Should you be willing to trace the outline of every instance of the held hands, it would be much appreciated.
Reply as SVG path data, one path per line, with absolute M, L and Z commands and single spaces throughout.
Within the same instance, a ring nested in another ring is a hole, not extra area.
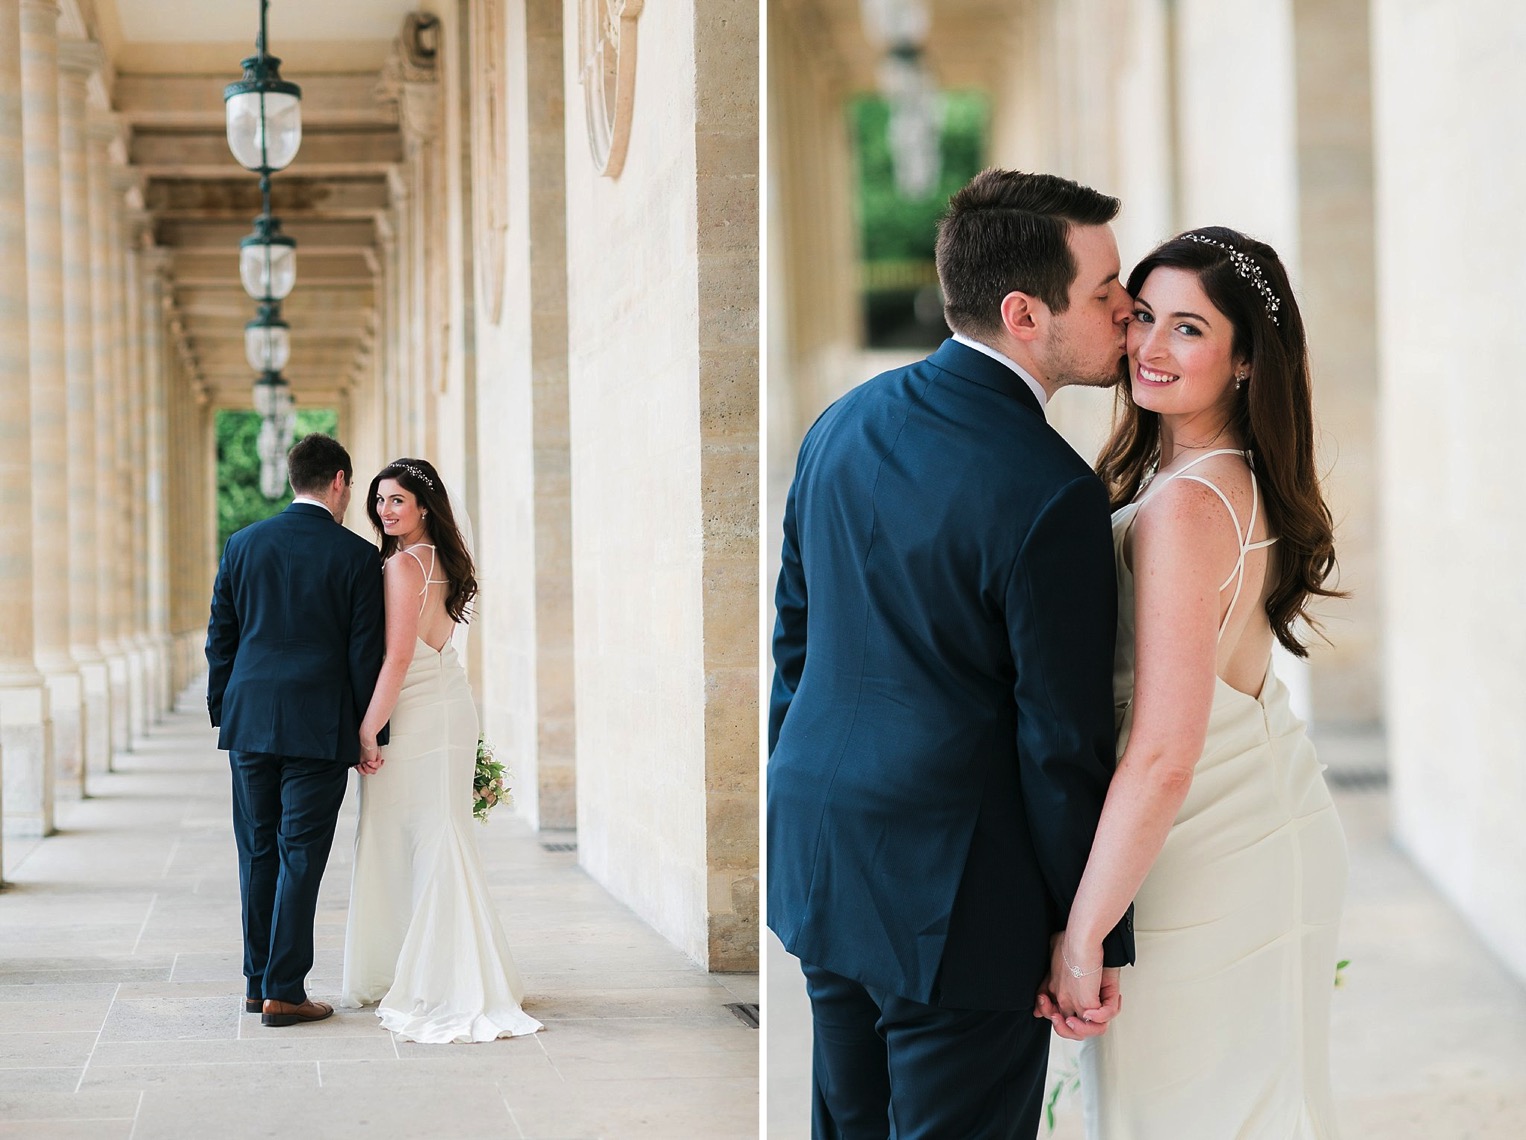
M 1049 1019 L 1057 1035 L 1072 1040 L 1080 1040 L 1100 1036 L 1121 1009 L 1118 968 L 1101 968 L 1102 954 L 1100 945 L 1086 948 L 1067 946 L 1063 932 L 1052 939 L 1051 967 L 1047 980 L 1038 995 L 1034 1015 Z M 1084 975 L 1075 978 L 1071 964 Z
M 363 775 L 370 775 L 376 773 L 385 761 L 381 754 L 374 734 L 368 736 L 362 732 L 360 742 L 360 762 L 355 766 Z

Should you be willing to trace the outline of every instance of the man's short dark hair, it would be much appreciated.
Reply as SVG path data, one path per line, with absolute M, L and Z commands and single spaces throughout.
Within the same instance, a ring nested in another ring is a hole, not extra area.
M 288 453 L 289 478 L 293 489 L 297 494 L 320 494 L 328 489 L 335 475 L 342 471 L 348 480 L 352 477 L 351 459 L 346 449 L 336 439 L 321 433 L 312 433 L 299 440 Z
M 994 334 L 1002 328 L 1000 306 L 1004 297 L 1015 290 L 1035 296 L 1056 313 L 1065 312 L 1078 268 L 1067 244 L 1070 225 L 1102 225 L 1111 222 L 1120 208 L 1119 200 L 1058 176 L 990 168 L 980 173 L 953 196 L 937 230 L 936 263 L 945 303 L 945 318 L 951 329 L 973 336 Z

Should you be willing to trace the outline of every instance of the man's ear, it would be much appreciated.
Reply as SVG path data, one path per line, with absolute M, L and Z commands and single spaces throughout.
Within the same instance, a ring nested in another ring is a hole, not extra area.
M 1004 328 L 1008 334 L 1020 342 L 1031 343 L 1041 336 L 1049 315 L 1048 307 L 1035 296 L 1019 291 L 1012 291 L 1003 298 L 1000 309 Z

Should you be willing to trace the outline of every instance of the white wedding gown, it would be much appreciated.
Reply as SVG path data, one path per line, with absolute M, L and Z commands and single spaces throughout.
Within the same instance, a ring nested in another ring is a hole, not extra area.
M 478 719 L 466 675 L 450 642 L 439 653 L 420 638 L 390 723 L 390 738 L 380 770 L 360 779 L 360 811 L 345 946 L 341 1005 L 352 1008 L 376 1002 L 382 1026 L 406 1040 L 433 1043 L 485 1041 L 537 1032 L 542 1025 L 522 1010 L 523 987 L 490 895 L 476 842 L 472 810 Z
M 1088 1140 L 1333 1140 L 1338 1134 L 1328 1075 L 1330 1009 L 1337 957 L 1336 939 L 1347 874 L 1346 841 L 1311 744 L 1270 664 L 1258 698 L 1217 680 L 1205 746 L 1185 801 L 1135 901 L 1136 964 L 1121 971 L 1122 1011 L 1104 1034 L 1081 1047 L 1082 1092 Z M 1114 689 L 1120 716 L 1117 754 L 1121 756 L 1131 728 L 1134 681 L 1134 582 L 1124 555 L 1124 541 L 1140 503 L 1132 503 L 1113 514 L 1119 617 Z M 1241 573 L 1255 520 L 1242 534 Z

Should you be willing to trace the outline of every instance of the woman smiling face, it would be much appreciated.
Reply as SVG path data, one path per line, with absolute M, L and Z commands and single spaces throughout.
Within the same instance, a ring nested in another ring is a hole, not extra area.
M 424 517 L 416 496 L 394 479 L 382 479 L 377 486 L 375 508 L 385 533 L 396 538 L 405 546 L 420 540 L 425 534 Z
M 1132 398 L 1139 407 L 1167 416 L 1195 416 L 1219 408 L 1227 420 L 1232 405 L 1236 375 L 1249 371 L 1246 362 L 1233 354 L 1234 328 L 1228 317 L 1211 303 L 1192 270 L 1163 266 L 1151 271 L 1140 289 L 1126 336 Z

